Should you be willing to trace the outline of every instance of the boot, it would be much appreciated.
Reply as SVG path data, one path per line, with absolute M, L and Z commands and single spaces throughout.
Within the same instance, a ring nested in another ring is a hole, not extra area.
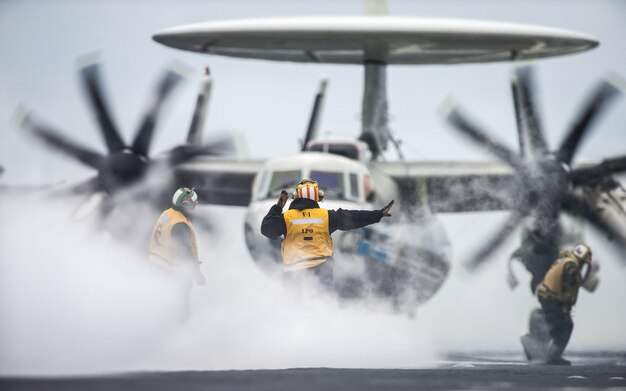
M 529 349 L 527 346 L 528 342 L 527 341 L 529 337 L 527 336 L 529 335 L 525 335 L 520 337 L 520 340 L 523 347 L 524 353 L 526 357 L 527 361 L 531 361 L 532 359 Z
M 548 352 L 547 357 L 546 364 L 553 365 L 571 365 L 570 361 L 563 358 L 562 354 L 565 348 L 564 346 L 560 346 L 554 343 L 554 340 L 551 340 L 548 347 Z
M 553 365 L 557 365 L 570 366 L 571 364 L 571 362 L 569 360 L 565 359 L 561 356 L 556 356 L 558 357 L 551 357 L 547 360 L 546 364 Z
M 538 341 L 534 336 L 530 334 L 526 334 L 520 338 L 524 351 L 526 357 L 528 361 L 533 362 L 543 362 L 547 356 L 545 348 L 543 344 Z

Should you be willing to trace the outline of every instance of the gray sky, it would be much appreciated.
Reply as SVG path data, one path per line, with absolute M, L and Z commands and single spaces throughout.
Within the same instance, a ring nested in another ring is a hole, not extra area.
M 298 139 L 303 136 L 318 78 L 325 73 L 330 81 L 321 129 L 351 137 L 358 135 L 363 71 L 355 66 L 294 64 L 212 57 L 170 49 L 152 41 L 152 34 L 166 27 L 195 22 L 248 17 L 358 14 L 362 12 L 362 1 L 132 1 L 25 1 L 0 2 L 0 121 L 1 125 L 0 162 L 6 169 L 0 183 L 48 183 L 90 175 L 90 169 L 50 152 L 21 133 L 12 121 L 19 103 L 25 104 L 39 116 L 76 140 L 102 151 L 104 145 L 86 107 L 77 79 L 76 60 L 82 55 L 98 52 L 103 63 L 106 88 L 116 122 L 128 142 L 133 136 L 157 77 L 172 59 L 177 59 L 192 67 L 187 83 L 177 90 L 169 110 L 159 124 L 152 151 L 163 150 L 182 141 L 187 129 L 198 83 L 204 66 L 210 65 L 216 79 L 205 130 L 238 130 L 246 136 L 251 157 L 265 157 L 296 151 Z M 602 44 L 590 52 L 538 62 L 539 106 L 550 145 L 555 146 L 594 82 L 612 70 L 625 77 L 626 54 L 623 49 L 623 38 L 626 34 L 626 4 L 618 1 L 390 1 L 390 15 L 468 18 L 538 24 L 575 30 L 595 36 Z M 388 69 L 389 98 L 392 130 L 404 143 L 404 154 L 411 159 L 491 159 L 486 154 L 461 139 L 441 122 L 435 111 L 446 97 L 453 96 L 493 133 L 512 146 L 516 146 L 513 110 L 509 86 L 510 63 L 460 66 L 396 66 Z M 580 156 L 595 159 L 623 153 L 626 142 L 626 99 L 614 106 L 582 148 Z

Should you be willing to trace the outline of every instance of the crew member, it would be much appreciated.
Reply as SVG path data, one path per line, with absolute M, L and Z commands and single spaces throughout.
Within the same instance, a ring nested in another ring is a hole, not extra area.
M 378 222 L 384 217 L 390 216 L 389 211 L 393 204 L 393 200 L 381 210 L 329 210 L 320 208 L 318 202 L 323 200 L 324 194 L 315 180 L 311 179 L 302 179 L 293 195 L 294 200 L 290 205 L 288 211 L 281 213 L 288 199 L 287 191 L 283 190 L 276 204 L 272 206 L 268 213 L 262 220 L 261 233 L 272 240 L 284 235 L 281 252 L 285 272 L 299 275 L 314 274 L 324 286 L 328 288 L 332 287 L 333 279 L 333 242 L 330 234 L 337 230 L 347 230 L 359 228 Z
M 531 313 L 529 333 L 521 338 L 527 358 L 532 361 L 541 361 L 549 364 L 564 365 L 570 365 L 569 361 L 563 358 L 562 354 L 568 344 L 573 328 L 573 322 L 571 316 L 571 310 L 577 300 L 579 288 L 585 284 L 588 290 L 593 291 L 597 284 L 597 278 L 589 278 L 593 269 L 591 265 L 592 255 L 591 249 L 586 245 L 580 244 L 570 251 L 562 251 L 545 275 L 537 290 L 538 299 L 541 305 L 541 309 L 536 309 Z M 584 280 L 582 274 L 582 270 L 585 263 L 587 267 Z M 589 287 L 586 283 L 593 280 L 593 286 Z
M 192 189 L 184 187 L 177 190 L 172 199 L 173 206 L 162 213 L 157 221 L 151 236 L 150 249 L 150 260 L 155 263 L 173 271 L 187 282 L 195 281 L 198 285 L 205 285 L 205 279 L 199 268 L 198 246 L 194 229 L 190 217 L 197 204 L 197 193 Z

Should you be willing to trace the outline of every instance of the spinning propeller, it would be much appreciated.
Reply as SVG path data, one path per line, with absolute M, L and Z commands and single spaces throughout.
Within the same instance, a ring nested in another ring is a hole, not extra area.
M 604 80 L 598 84 L 556 151 L 550 151 L 546 142 L 538 113 L 533 102 L 535 96 L 532 68 L 526 67 L 517 69 L 512 80 L 512 90 L 516 115 L 520 152 L 516 153 L 490 136 L 476 125 L 457 107 L 453 107 L 446 116 L 446 120 L 456 129 L 512 167 L 515 171 L 516 181 L 509 195 L 513 209 L 509 217 L 493 237 L 465 263 L 471 272 L 483 265 L 514 231 L 521 224 L 523 228 L 522 245 L 512 256 L 520 259 L 533 276 L 531 287 L 533 291 L 558 255 L 561 236 L 560 213 L 564 212 L 568 215 L 583 219 L 615 241 L 622 249 L 626 249 L 626 237 L 605 220 L 593 203 L 579 195 L 581 191 L 590 188 L 609 190 L 618 185 L 610 175 L 626 171 L 626 156 L 607 159 L 595 165 L 571 168 L 572 161 L 584 138 L 590 133 L 592 126 L 619 94 L 614 80 Z
M 203 145 L 201 131 L 211 86 L 211 79 L 207 68 L 196 103 L 191 124 L 188 131 L 187 142 L 153 158 L 149 154 L 154 133 L 161 113 L 168 98 L 183 78 L 180 70 L 173 68 L 168 69 L 159 80 L 149 105 L 131 143 L 125 143 L 110 113 L 102 86 L 100 64 L 93 62 L 82 67 L 79 74 L 91 110 L 107 148 L 107 155 L 97 152 L 70 139 L 48 125 L 38 120 L 30 112 L 24 115 L 21 126 L 51 148 L 96 170 L 97 176 L 72 188 L 78 194 L 102 192 L 112 196 L 138 185 L 143 194 L 152 194 L 171 193 L 172 188 L 164 189 L 162 180 L 157 183 L 161 186 L 156 193 L 151 192 L 148 187 L 157 185 L 155 181 L 145 180 L 148 173 L 157 167 L 159 177 L 171 177 L 174 167 L 199 155 L 221 155 L 234 152 L 235 146 L 231 138 L 221 138 Z M 151 201 L 159 202 L 161 198 Z

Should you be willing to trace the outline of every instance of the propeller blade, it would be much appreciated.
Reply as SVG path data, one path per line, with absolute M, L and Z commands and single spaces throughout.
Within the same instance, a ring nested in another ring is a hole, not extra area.
M 173 69 L 169 69 L 163 76 L 158 84 L 155 96 L 153 101 L 145 115 L 141 125 L 136 135 L 131 149 L 137 154 L 143 156 L 148 156 L 149 148 L 152 140 L 157 119 L 163 104 L 170 93 L 182 79 L 182 74 L 177 70 Z
M 188 133 L 187 139 L 187 143 L 194 145 L 200 146 L 202 142 L 202 128 L 203 130 L 205 120 L 208 103 L 212 86 L 212 79 L 209 68 L 205 67 L 205 75 L 201 82 L 192 119 Z
M 96 176 L 74 183 L 68 184 L 56 185 L 52 186 L 50 190 L 46 193 L 52 198 L 65 198 L 75 196 L 89 196 L 94 193 L 98 192 L 99 188 L 99 180 L 97 176 Z
M 94 215 L 96 210 L 98 211 L 103 201 L 107 196 L 105 192 L 94 189 L 90 194 L 83 198 L 83 199 L 74 209 L 72 213 L 72 220 L 79 221 L 88 218 Z M 100 213 L 96 216 L 100 217 Z
M 512 234 L 519 224 L 522 219 L 523 215 L 513 212 L 507 219 L 504 224 L 500 227 L 495 235 L 477 252 L 464 264 L 467 270 L 471 271 L 475 271 L 482 265 L 489 260 L 495 251 L 503 245 L 506 239 Z
M 67 188 L 69 192 L 80 195 L 97 192 L 99 188 L 99 180 L 97 176 L 86 180 L 82 181 L 72 185 Z
M 35 121 L 30 114 L 26 114 L 21 121 L 21 127 L 41 140 L 47 145 L 95 169 L 98 169 L 104 156 L 98 153 L 78 144 L 63 136 L 57 131 Z
M 598 211 L 586 201 L 572 194 L 568 194 L 563 198 L 562 207 L 567 213 L 574 216 L 581 217 L 590 223 L 597 229 L 608 237 L 609 240 L 614 242 L 622 248 L 622 250 L 626 250 L 626 237 L 614 228 L 611 224 L 607 223 Z
M 511 82 L 515 108 L 520 146 L 522 156 L 528 157 L 544 155 L 548 150 L 546 142 L 541 128 L 539 119 L 533 103 L 534 90 L 533 75 L 532 68 L 527 67 L 517 68 Z
M 90 178 L 81 180 L 73 183 L 49 186 L 49 190 L 46 191 L 46 195 L 53 199 L 61 199 L 59 198 L 67 199 L 67 197 L 75 197 L 77 196 L 82 197 L 89 196 L 99 190 L 100 185 L 97 175 Z
M 572 171 L 570 175 L 573 185 L 578 186 L 578 185 L 591 184 L 601 181 L 612 174 L 626 172 L 626 156 L 619 157 L 606 159 L 595 166 L 578 168 Z
M 305 150 L 309 142 L 317 137 L 318 130 L 319 126 L 319 119 L 325 95 L 325 92 L 328 80 L 325 76 L 320 79 L 319 88 L 315 98 L 313 107 L 308 125 L 306 134 L 302 144 L 302 151 L 306 151 Z
M 113 153 L 122 151 L 126 146 L 121 137 L 111 117 L 109 108 L 106 102 L 103 91 L 100 76 L 100 68 L 99 63 L 93 63 L 93 62 L 82 67 L 80 71 L 82 83 L 84 89 L 88 96 L 91 109 L 99 125 L 101 133 L 107 146 L 108 152 Z
M 512 151 L 507 147 L 497 142 L 493 139 L 489 137 L 468 119 L 461 111 L 458 107 L 453 106 L 448 112 L 443 112 L 443 117 L 456 129 L 487 149 L 496 156 L 504 161 L 521 173 L 524 172 L 525 168 L 524 162 Z
M 201 146 L 189 145 L 188 144 L 179 146 L 170 150 L 167 155 L 167 159 L 170 166 L 175 166 L 181 164 L 198 156 L 224 156 L 236 154 L 237 150 L 236 142 L 233 137 L 226 135 L 214 139 Z
M 515 111 L 516 118 L 516 122 L 518 134 L 518 139 L 520 151 L 520 156 L 524 157 L 528 156 L 528 150 L 527 139 L 524 132 L 522 130 L 524 125 L 522 119 L 523 115 L 522 113 L 520 99 L 517 85 L 512 79 L 511 85 Z
M 103 193 L 101 198 L 99 201 L 98 208 L 99 219 L 104 228 L 105 222 L 109 216 L 114 210 L 116 205 L 114 201 L 110 195 Z
M 586 103 L 584 108 L 574 122 L 560 146 L 557 153 L 559 160 L 569 165 L 572 161 L 575 154 L 581 142 L 591 129 L 593 123 L 618 95 L 619 91 L 614 82 L 610 79 L 601 81 L 596 87 L 590 98 Z

